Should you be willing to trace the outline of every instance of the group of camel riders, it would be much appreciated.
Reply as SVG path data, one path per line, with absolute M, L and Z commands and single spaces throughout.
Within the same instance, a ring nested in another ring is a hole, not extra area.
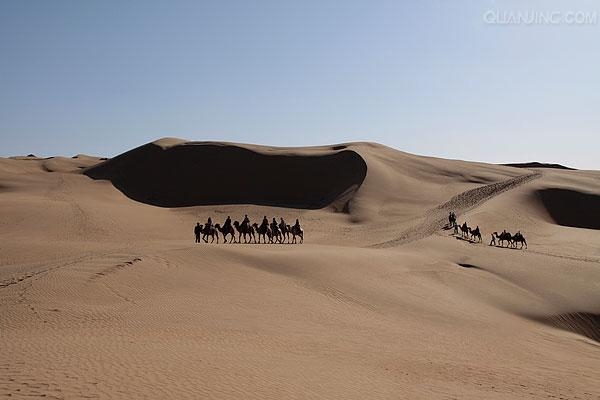
M 211 235 L 211 244 L 216 236 L 218 244 L 219 237 L 218 232 L 222 233 L 225 243 L 227 243 L 227 237 L 230 236 L 230 243 L 236 243 L 235 232 L 238 231 L 238 238 L 237 242 L 241 242 L 242 234 L 245 242 L 252 241 L 257 244 L 256 235 L 258 235 L 258 243 L 260 243 L 260 238 L 263 237 L 263 242 L 266 243 L 268 238 L 269 243 L 283 243 L 285 239 L 289 244 L 292 235 L 291 242 L 296 244 L 296 236 L 300 237 L 300 244 L 303 240 L 303 231 L 297 218 L 293 226 L 288 225 L 282 217 L 278 224 L 274 217 L 270 223 L 265 215 L 261 225 L 251 223 L 247 213 L 241 224 L 237 221 L 232 223 L 231 217 L 229 215 L 222 226 L 218 223 L 213 225 L 211 217 L 208 218 L 207 223 L 203 225 L 198 222 L 194 229 L 196 243 L 200 243 L 200 239 L 208 242 L 207 238 Z
M 497 246 L 497 239 L 500 246 L 504 246 L 504 242 L 506 242 L 507 246 L 516 247 L 517 243 L 521 243 L 521 248 L 527 248 L 527 243 L 520 231 L 513 235 L 512 235 L 504 229 L 502 233 L 494 232 L 491 235 L 490 246 Z M 482 235 L 478 226 L 474 229 L 468 227 L 466 222 L 458 226 L 456 214 L 451 210 L 448 217 L 449 225 L 454 228 L 454 234 L 458 234 L 460 229 L 462 236 L 474 241 L 476 238 L 480 243 L 482 240 Z

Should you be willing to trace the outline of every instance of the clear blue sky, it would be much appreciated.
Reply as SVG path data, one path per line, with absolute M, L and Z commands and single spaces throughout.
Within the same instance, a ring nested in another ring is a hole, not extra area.
M 375 141 L 413 153 L 491 162 L 530 161 L 558 162 L 581 168 L 600 169 L 600 24 L 486 24 L 485 12 L 525 11 L 566 13 L 570 11 L 600 12 L 599 1 L 353 1 L 75 1 L 0 1 L 0 156 L 34 153 L 38 155 L 73 155 L 79 153 L 111 156 L 166 135 L 197 140 L 222 140 L 277 145 L 312 145 L 351 141 Z

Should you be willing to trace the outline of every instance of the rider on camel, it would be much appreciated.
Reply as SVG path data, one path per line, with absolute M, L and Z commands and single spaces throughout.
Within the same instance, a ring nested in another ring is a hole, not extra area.
M 245 216 L 241 225 L 244 227 L 248 227 L 250 224 L 250 220 L 247 214 L 245 214 Z

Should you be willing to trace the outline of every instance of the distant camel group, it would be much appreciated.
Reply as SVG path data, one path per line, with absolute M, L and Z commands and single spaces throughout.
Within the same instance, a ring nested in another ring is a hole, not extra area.
M 527 249 L 527 243 L 525 238 L 520 231 L 512 235 L 504 230 L 502 233 L 498 234 L 497 232 L 493 232 L 491 236 L 490 246 L 492 245 L 496 246 L 496 242 L 497 240 L 502 248 L 505 242 L 507 243 L 507 247 L 510 246 L 516 248 L 518 243 L 520 243 L 520 248 L 522 249 L 524 245 Z
M 525 238 L 520 231 L 512 235 L 505 230 L 501 233 L 495 232 L 491 234 L 490 246 L 497 246 L 497 242 L 503 248 L 506 241 L 506 247 L 516 248 L 519 243 L 521 250 L 523 247 L 527 248 L 527 243 Z M 461 237 L 474 242 L 482 243 L 482 234 L 478 225 L 474 230 L 464 222 L 461 226 L 457 222 L 456 214 L 454 212 L 450 212 L 449 218 L 449 226 L 454 229 L 454 234 L 458 235 L 460 230 Z
M 212 244 L 216 240 L 219 244 L 219 233 L 223 234 L 223 240 L 226 244 L 229 236 L 229 243 L 241 243 L 242 237 L 245 243 L 261 243 L 261 237 L 264 244 L 289 243 L 293 244 L 298 243 L 303 243 L 304 233 L 297 218 L 294 225 L 287 225 L 282 217 L 278 224 L 274 217 L 270 223 L 265 215 L 261 224 L 251 223 L 247 214 L 241 223 L 237 221 L 232 222 L 229 215 L 223 225 L 218 223 L 213 225 L 212 220 L 210 216 L 204 225 L 198 222 L 194 228 L 195 239 L 196 243 L 201 243 L 202 240 L 207 243 L 210 236 Z

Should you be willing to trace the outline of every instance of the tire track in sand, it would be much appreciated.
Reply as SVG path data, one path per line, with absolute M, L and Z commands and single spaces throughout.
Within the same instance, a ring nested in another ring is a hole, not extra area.
M 482 186 L 459 193 L 446 202 L 435 207 L 427 211 L 423 216 L 419 218 L 417 223 L 405 230 L 401 232 L 399 236 L 393 239 L 371 245 L 372 248 L 386 248 L 398 246 L 422 239 L 431 235 L 443 228 L 447 221 L 449 211 L 454 211 L 463 214 L 499 195 L 540 177 L 541 173 L 535 172 L 530 174 L 518 176 L 517 177 L 487 185 Z

